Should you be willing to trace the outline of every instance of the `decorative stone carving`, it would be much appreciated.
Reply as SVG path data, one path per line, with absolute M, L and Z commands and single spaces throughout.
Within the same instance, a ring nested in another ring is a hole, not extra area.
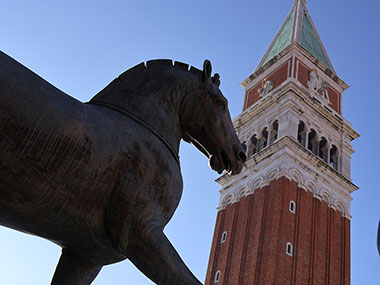
M 276 179 L 280 172 L 280 168 L 279 167 L 275 167 L 269 171 L 267 175 L 266 180 L 269 182 Z
M 315 92 L 319 92 L 317 91 L 320 90 L 322 85 L 322 81 L 319 78 L 316 72 L 317 71 L 312 70 L 309 74 L 309 81 L 307 83 L 307 87 L 311 90 Z
M 269 93 L 273 88 L 274 83 L 271 81 L 267 79 L 264 79 L 264 83 L 263 88 L 259 88 L 258 91 L 258 92 L 260 96 L 260 98 L 263 97 Z
M 223 206 L 225 207 L 233 201 L 234 197 L 234 196 L 235 195 L 231 194 L 229 195 L 225 198 L 223 202 Z
M 329 85 L 325 82 L 322 82 L 321 88 L 320 90 L 322 94 L 323 98 L 324 98 L 329 102 L 330 102 L 327 88 L 328 86 Z
M 313 93 L 322 97 L 329 102 L 328 89 L 327 91 L 328 84 L 320 79 L 316 71 L 314 70 L 312 70 L 309 74 L 309 81 L 307 82 L 307 86 L 309 90 Z

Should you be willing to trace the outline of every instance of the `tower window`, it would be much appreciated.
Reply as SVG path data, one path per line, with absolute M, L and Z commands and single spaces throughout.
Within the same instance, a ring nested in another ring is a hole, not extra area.
M 227 231 L 224 231 L 222 234 L 221 238 L 220 243 L 224 243 L 226 241 L 227 237 Z
M 267 128 L 264 128 L 264 129 L 261 134 L 260 143 L 260 151 L 266 147 L 268 142 L 267 143 L 268 139 L 268 133 Z
M 323 136 L 321 140 L 319 143 L 319 157 L 323 159 L 324 161 L 324 162 L 328 163 L 328 146 L 327 141 Z
M 289 241 L 286 246 L 286 254 L 290 256 L 293 256 L 293 246 Z
M 299 142 L 302 146 L 306 147 L 306 128 L 304 122 L 300 121 L 299 125 L 298 126 L 298 136 L 297 138 Z
M 336 170 L 338 171 L 338 150 L 336 146 L 334 145 L 332 145 L 332 147 L 330 151 L 330 166 L 331 166 Z
M 314 153 L 316 156 L 318 153 L 318 144 L 317 135 L 315 131 L 316 130 L 311 129 L 311 130 L 308 136 L 308 149 Z
M 272 127 L 270 135 L 270 145 L 273 144 L 274 141 L 277 140 L 278 136 L 278 121 L 276 120 L 272 125 Z
M 243 147 L 245 154 L 247 150 L 247 146 L 246 141 L 243 141 L 242 143 L 242 147 Z
M 290 201 L 289 206 L 289 211 L 293 213 L 294 215 L 296 212 L 296 203 L 294 201 Z
M 221 273 L 220 271 L 217 271 L 215 275 L 214 282 L 214 283 L 218 283 L 220 281 L 220 277 Z
M 256 139 L 256 135 L 253 135 L 250 140 L 248 155 L 249 157 L 257 152 L 258 142 L 257 137 Z

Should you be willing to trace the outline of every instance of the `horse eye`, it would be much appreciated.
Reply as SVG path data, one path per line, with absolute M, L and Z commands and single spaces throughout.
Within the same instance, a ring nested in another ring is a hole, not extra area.
M 223 108 L 224 111 L 226 108 L 226 102 L 225 102 L 222 100 L 217 100 L 217 104 Z
M 218 102 L 217 102 L 219 106 L 223 108 L 223 110 L 225 110 L 227 106 L 226 102 L 225 102 L 222 100 L 218 100 Z

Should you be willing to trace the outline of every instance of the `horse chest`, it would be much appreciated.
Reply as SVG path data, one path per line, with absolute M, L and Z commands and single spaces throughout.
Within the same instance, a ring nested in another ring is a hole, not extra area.
M 178 203 L 182 193 L 182 178 L 178 166 L 169 152 L 162 143 L 153 136 L 148 133 L 144 133 L 144 136 L 132 136 L 127 144 L 123 153 L 119 154 L 122 162 L 118 163 L 117 167 L 120 171 L 120 181 L 117 183 L 119 191 L 123 191 L 125 199 L 134 204 L 136 199 L 143 201 L 142 205 L 155 204 L 164 211 L 174 211 Z M 169 204 L 168 201 L 175 201 Z

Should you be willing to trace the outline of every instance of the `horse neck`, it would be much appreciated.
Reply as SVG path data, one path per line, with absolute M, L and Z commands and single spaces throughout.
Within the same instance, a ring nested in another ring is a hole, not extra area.
M 89 103 L 106 103 L 118 107 L 131 113 L 140 119 L 149 126 L 161 136 L 167 141 L 177 154 L 179 150 L 179 143 L 182 136 L 182 133 L 179 115 L 180 108 L 183 97 L 187 92 L 187 84 L 184 84 L 183 78 L 179 78 L 156 76 L 144 76 L 148 79 L 138 84 L 129 84 L 136 82 L 136 79 L 128 79 L 128 81 L 122 82 L 117 78 L 108 86 L 93 98 Z

